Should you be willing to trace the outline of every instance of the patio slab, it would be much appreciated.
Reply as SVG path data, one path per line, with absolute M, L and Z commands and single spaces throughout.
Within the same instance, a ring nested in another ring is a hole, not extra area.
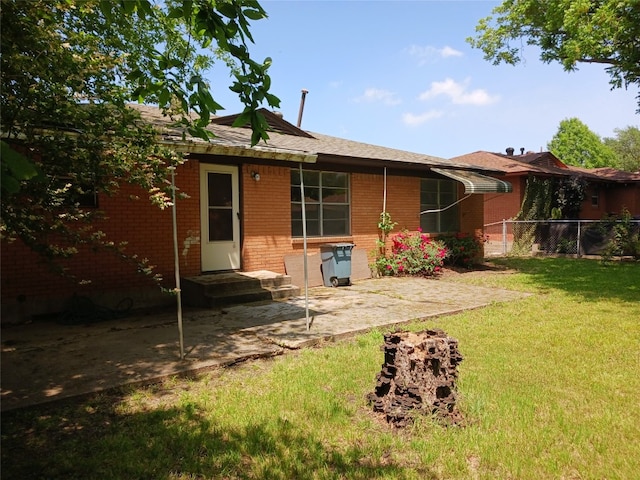
M 359 281 L 351 286 L 335 288 L 318 287 L 309 289 L 307 317 L 307 302 L 303 296 L 276 302 L 265 302 L 214 309 L 191 309 L 183 312 L 183 325 L 185 358 L 181 360 L 176 311 L 168 311 L 83 325 L 62 325 L 52 322 L 41 322 L 2 328 L 2 343 L 1 410 L 8 410 L 73 397 L 129 384 L 153 383 L 175 375 L 191 374 L 251 359 L 281 354 L 290 349 L 296 349 L 378 328 L 390 329 L 410 321 L 450 314 L 499 302 L 513 301 L 526 297 L 524 293 L 469 285 L 442 280 L 392 277 Z M 311 326 L 307 331 L 307 318 Z

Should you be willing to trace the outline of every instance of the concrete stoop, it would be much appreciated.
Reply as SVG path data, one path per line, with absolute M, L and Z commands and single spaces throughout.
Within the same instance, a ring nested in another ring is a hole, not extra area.
M 293 284 L 290 276 L 263 270 L 252 272 L 232 272 L 207 274 L 181 279 L 182 299 L 186 306 L 206 308 L 210 308 L 264 301 L 280 300 L 300 295 L 301 289 Z

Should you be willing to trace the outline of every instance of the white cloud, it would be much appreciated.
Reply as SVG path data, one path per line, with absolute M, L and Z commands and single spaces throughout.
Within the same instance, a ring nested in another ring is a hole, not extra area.
M 454 49 L 454 48 L 447 46 L 446 46 L 439 51 L 440 55 L 444 58 L 455 56 L 456 57 L 462 56 L 463 54 L 462 52 Z
M 468 79 L 461 83 L 459 83 L 450 78 L 448 78 L 441 82 L 432 82 L 430 89 L 420 94 L 418 98 L 421 100 L 428 100 L 440 95 L 448 96 L 454 104 L 482 106 L 491 104 L 496 102 L 501 98 L 497 95 L 491 95 L 484 89 L 467 90 L 470 80 Z
M 387 90 L 373 88 L 369 88 L 365 90 L 363 95 L 355 99 L 358 102 L 365 102 L 369 103 L 376 102 L 380 102 L 388 106 L 392 106 L 397 105 L 401 103 L 401 99 L 399 99 L 395 93 Z
M 445 46 L 442 48 L 437 48 L 433 46 L 426 46 L 412 45 L 408 48 L 408 52 L 411 56 L 418 57 L 420 65 L 424 65 L 435 58 L 439 57 L 443 58 L 454 57 L 458 57 L 463 55 L 463 53 L 449 46 Z
M 404 124 L 411 126 L 417 126 L 422 124 L 430 120 L 441 117 L 443 116 L 444 112 L 437 110 L 430 110 L 421 114 L 417 115 L 411 113 L 407 113 L 403 114 L 402 118 Z

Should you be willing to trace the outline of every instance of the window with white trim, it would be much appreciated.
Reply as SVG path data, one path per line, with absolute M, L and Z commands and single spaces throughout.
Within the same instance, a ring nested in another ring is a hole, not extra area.
M 457 181 L 441 179 L 421 179 L 420 188 L 420 211 L 423 212 L 429 210 L 441 210 L 437 212 L 420 214 L 420 225 L 423 232 L 434 233 L 438 233 L 455 232 L 459 230 L 459 210 L 458 205 L 451 206 L 458 200 L 458 186 Z
M 307 237 L 341 236 L 350 235 L 350 179 L 348 173 L 303 170 L 303 174 L 305 197 L 305 207 L 307 231 Z M 291 169 L 291 229 L 293 237 L 303 237 L 302 218 L 302 201 L 300 185 L 300 169 Z

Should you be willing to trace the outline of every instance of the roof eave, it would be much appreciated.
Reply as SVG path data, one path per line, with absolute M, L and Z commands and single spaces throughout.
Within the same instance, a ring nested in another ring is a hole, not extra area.
M 439 162 L 429 162 L 428 160 L 421 162 L 406 160 L 389 159 L 349 156 L 323 153 L 319 151 L 318 155 L 320 163 L 324 161 L 331 164 L 335 164 L 373 168 L 384 168 L 402 170 L 431 171 L 434 168 L 439 168 L 453 170 L 477 171 L 487 174 L 504 175 L 506 171 L 471 164 L 451 163 L 447 161 Z
M 252 158 L 268 160 L 274 160 L 301 163 L 316 163 L 318 156 L 316 153 L 294 150 L 258 146 L 242 145 L 231 145 L 227 144 L 184 141 L 164 138 L 159 143 L 164 146 L 170 147 L 179 152 L 189 154 L 199 154 L 222 155 L 237 157 Z

